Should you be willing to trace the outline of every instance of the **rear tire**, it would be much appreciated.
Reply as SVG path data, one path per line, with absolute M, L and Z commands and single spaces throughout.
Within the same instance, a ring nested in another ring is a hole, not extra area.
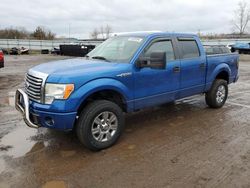
M 227 99 L 228 95 L 228 85 L 226 80 L 220 79 L 216 79 L 213 84 L 210 90 L 207 92 L 205 97 L 206 103 L 209 107 L 214 108 L 221 108 L 225 103 Z
M 96 151 L 104 149 L 109 147 L 116 143 L 122 132 L 124 127 L 124 117 L 123 112 L 120 107 L 116 104 L 110 101 L 104 100 L 97 100 L 87 105 L 81 113 L 76 125 L 76 132 L 79 139 L 81 143 L 91 150 Z

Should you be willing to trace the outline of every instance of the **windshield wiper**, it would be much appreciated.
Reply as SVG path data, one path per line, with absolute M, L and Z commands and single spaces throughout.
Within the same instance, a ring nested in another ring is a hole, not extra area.
M 93 56 L 92 59 L 96 59 L 103 60 L 108 62 L 110 61 L 105 58 L 106 57 L 100 56 Z

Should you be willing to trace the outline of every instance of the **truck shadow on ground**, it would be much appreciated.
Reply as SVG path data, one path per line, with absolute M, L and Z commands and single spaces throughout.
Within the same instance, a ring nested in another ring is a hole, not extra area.
M 197 120 L 203 118 L 196 115 L 197 112 L 201 113 L 202 112 L 211 110 L 204 105 L 204 100 L 195 99 L 185 99 L 181 101 L 177 101 L 176 103 L 171 103 L 156 107 L 147 109 L 126 115 L 125 131 L 124 132 L 116 145 L 108 149 L 109 151 L 121 147 L 125 144 L 125 146 L 131 138 L 135 143 L 137 139 L 139 145 L 140 141 L 140 136 L 137 135 L 142 133 L 140 132 L 145 132 L 149 129 L 154 132 L 154 131 L 167 129 L 168 126 L 179 125 L 183 124 L 187 119 L 192 121 L 195 117 L 195 124 Z M 38 143 L 45 142 L 45 147 L 50 148 L 50 150 L 60 150 L 65 149 L 67 150 L 72 149 L 76 150 L 81 153 L 92 153 L 81 144 L 78 140 L 75 131 L 67 132 L 61 132 L 54 130 L 46 129 L 35 135 L 31 137 L 32 140 L 38 142 Z M 37 149 L 31 149 L 31 153 Z M 144 134 L 147 136 L 148 132 Z
M 185 100 L 166 104 L 157 107 L 145 109 L 140 111 L 128 114 L 125 115 L 125 130 L 124 134 L 126 135 L 127 132 L 132 133 L 131 129 L 135 130 L 138 129 L 142 129 L 146 127 L 152 127 L 157 126 L 158 121 L 163 121 L 165 120 L 168 124 L 172 118 L 172 120 L 176 119 L 181 120 L 188 116 L 188 114 L 197 111 L 203 110 L 205 111 L 210 109 L 204 105 L 204 101 L 200 101 L 196 99 L 196 104 L 192 103 L 185 103 Z M 50 129 L 46 129 L 46 131 L 41 131 L 41 134 L 38 134 L 32 137 L 32 140 L 41 141 L 48 141 L 54 138 L 56 142 L 60 141 L 61 139 L 64 143 L 65 139 L 70 139 L 65 142 L 69 143 L 72 142 L 77 144 L 81 144 L 77 140 L 76 135 L 74 131 L 65 132 L 61 132 L 57 130 Z

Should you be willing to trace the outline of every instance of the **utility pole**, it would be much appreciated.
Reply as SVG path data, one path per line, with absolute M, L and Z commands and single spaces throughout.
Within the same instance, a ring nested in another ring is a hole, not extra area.
M 198 33 L 197 33 L 200 38 L 201 36 L 201 31 L 202 30 L 198 29 Z
M 69 22 L 68 33 L 69 36 L 68 37 L 70 42 L 70 31 L 71 27 L 70 29 L 71 25 Z

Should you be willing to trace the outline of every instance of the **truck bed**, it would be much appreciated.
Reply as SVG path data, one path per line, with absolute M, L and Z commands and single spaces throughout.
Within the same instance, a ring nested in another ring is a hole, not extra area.
M 218 54 L 208 55 L 206 56 L 207 60 L 207 64 L 206 83 L 206 90 L 208 90 L 211 86 L 214 79 L 213 76 L 214 76 L 213 72 L 217 71 L 213 68 L 217 67 L 218 70 L 220 67 L 220 63 L 221 65 L 225 64 L 230 67 L 231 72 L 229 76 L 229 83 L 235 82 L 237 79 L 238 68 L 237 70 L 238 62 L 238 57 L 239 59 L 238 53 L 226 53 L 222 54 Z

